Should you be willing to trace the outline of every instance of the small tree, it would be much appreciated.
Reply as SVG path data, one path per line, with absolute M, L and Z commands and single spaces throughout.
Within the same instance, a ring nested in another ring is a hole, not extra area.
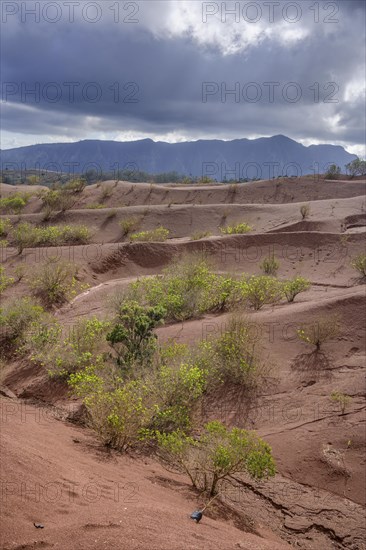
M 315 346 L 317 350 L 320 350 L 322 344 L 334 338 L 339 334 L 340 326 L 340 322 L 337 316 L 320 318 L 312 323 L 300 327 L 297 331 L 298 337 L 305 342 Z
M 157 433 L 157 440 L 165 460 L 171 463 L 190 477 L 193 486 L 211 496 L 217 494 L 220 484 L 226 479 L 236 474 L 246 473 L 254 479 L 261 479 L 270 477 L 275 475 L 275 465 L 272 455 L 270 446 L 253 432 L 237 428 L 228 429 L 218 421 L 214 421 L 205 425 L 203 434 L 197 440 L 186 436 L 182 431 L 177 431 L 170 434 Z
M 283 283 L 283 291 L 286 297 L 288 302 L 293 302 L 295 298 L 298 294 L 307 290 L 310 288 L 310 281 L 300 276 L 297 276 L 290 280 Z
M 351 179 L 358 175 L 366 175 L 366 161 L 359 158 L 357 158 L 352 161 L 346 165 L 347 172 L 349 173 Z
M 130 373 L 132 367 L 136 364 L 142 366 L 149 364 L 156 349 L 156 335 L 152 332 L 162 321 L 166 313 L 165 309 L 161 307 L 146 307 L 140 306 L 137 302 L 129 301 L 120 306 L 117 324 L 113 327 L 112 331 L 108 333 L 106 338 L 110 345 L 116 353 L 116 361 L 119 367 L 121 367 L 125 374 Z
M 325 174 L 325 178 L 328 179 L 334 180 L 338 178 L 341 172 L 341 170 L 339 166 L 335 164 L 331 164 Z

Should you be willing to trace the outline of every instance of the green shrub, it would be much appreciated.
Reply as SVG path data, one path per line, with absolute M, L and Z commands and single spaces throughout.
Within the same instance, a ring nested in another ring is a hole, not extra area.
M 25 248 L 31 247 L 35 246 L 36 242 L 34 228 L 35 227 L 26 222 L 18 224 L 13 230 L 12 235 L 12 239 L 14 243 L 18 250 L 18 254 L 21 254 Z
M 116 360 L 117 364 L 122 370 L 123 374 L 131 374 L 133 367 L 142 367 L 151 363 L 152 357 L 156 350 L 156 335 L 152 332 L 162 321 L 166 312 L 161 306 L 153 307 L 144 307 L 135 302 L 131 301 L 122 304 L 119 309 L 117 323 L 108 334 L 106 338 L 116 355 Z
M 168 238 L 170 233 L 169 230 L 163 227 L 159 227 L 155 229 L 147 231 L 140 231 L 142 232 L 131 234 L 130 238 L 132 242 L 157 242 L 166 241 Z
M 83 178 L 76 178 L 69 181 L 69 182 L 64 185 L 64 189 L 71 192 L 75 194 L 79 194 L 80 193 L 85 189 L 86 185 L 86 180 Z
M 40 227 L 36 227 L 31 224 L 25 222 L 17 225 L 12 234 L 14 243 L 20 254 L 24 248 L 42 246 L 58 246 L 68 244 L 85 244 L 90 240 L 91 234 L 90 230 L 87 226 L 77 225 L 71 225 Z
M 362 253 L 355 257 L 351 263 L 351 266 L 359 272 L 362 278 L 366 278 L 366 254 Z
M 247 279 L 245 277 L 241 282 L 239 289 L 239 300 L 245 302 L 255 310 L 260 310 L 265 304 L 275 304 L 279 302 L 283 295 L 281 285 L 277 279 L 269 276 L 264 275 L 262 276 L 252 276 Z
M 342 415 L 346 414 L 345 413 L 346 408 L 351 401 L 352 399 L 351 397 L 347 395 L 337 391 L 333 391 L 330 396 L 331 400 L 339 404 L 340 410 Z
M 135 217 L 131 217 L 123 220 L 119 224 L 122 230 L 123 236 L 125 236 L 129 235 L 132 231 L 136 230 L 139 223 L 139 220 Z
M 243 223 L 239 223 L 233 226 L 220 227 L 220 230 L 222 234 L 230 235 L 237 234 L 243 234 L 251 231 L 252 229 L 253 228 L 246 223 L 244 221 Z
M 275 465 L 270 446 L 253 432 L 237 428 L 228 429 L 218 421 L 214 421 L 205 425 L 203 433 L 199 439 L 194 439 L 179 431 L 168 434 L 158 432 L 156 436 L 160 448 L 166 461 L 185 473 L 190 477 L 193 486 L 210 496 L 217 494 L 223 481 L 236 474 L 245 473 L 255 479 L 262 479 L 275 475 Z
M 278 261 L 276 259 L 274 255 L 272 255 L 267 258 L 266 257 L 260 266 L 263 271 L 266 275 L 276 275 L 280 265 Z
M 211 286 L 217 277 L 211 272 L 207 262 L 193 256 L 187 256 L 175 262 L 170 266 L 164 270 L 162 276 L 146 277 L 141 279 L 131 284 L 128 292 L 132 299 L 136 300 L 140 303 L 144 303 L 151 306 L 162 306 L 166 311 L 166 319 L 180 321 L 199 315 L 204 311 L 211 307 L 209 294 L 212 290 Z M 211 292 L 211 298 L 217 300 L 218 296 L 212 296 Z
M 44 309 L 29 298 L 23 298 L 19 299 L 15 299 L 6 303 L 0 310 L 0 331 L 1 349 L 6 352 L 15 352 L 17 348 L 24 344 L 25 333 L 33 323 L 38 322 L 44 313 Z
M 50 190 L 40 196 L 46 213 L 45 216 L 46 219 L 50 217 L 53 212 L 59 211 L 64 212 L 72 208 L 76 201 L 76 199 L 73 192 L 65 188 L 61 189 L 56 189 Z
M 107 446 L 124 452 L 141 441 L 141 432 L 151 421 L 154 410 L 149 403 L 149 391 L 147 386 L 139 380 L 130 381 L 123 385 L 112 389 L 108 389 L 103 379 L 95 373 L 93 366 L 70 375 L 70 384 L 76 395 L 83 398 L 91 428 L 95 430 L 102 443 Z
M 6 288 L 7 288 L 12 284 L 14 283 L 14 279 L 12 277 L 8 277 L 5 273 L 5 270 L 3 266 L 0 266 L 0 297 Z
M 300 207 L 300 212 L 303 220 L 307 218 L 309 218 L 308 217 L 310 213 L 310 206 L 309 204 L 305 204 Z
M 154 381 L 156 408 L 156 412 L 152 421 L 151 427 L 160 431 L 168 432 L 179 429 L 190 431 L 194 405 L 204 392 L 206 388 L 206 372 L 199 366 L 187 363 L 183 363 L 177 368 L 173 366 L 162 365 Z
M 54 326 L 52 332 L 44 346 L 38 353 L 33 353 L 33 360 L 47 368 L 48 372 L 51 376 L 64 376 L 98 363 L 102 360 L 103 356 L 102 352 L 106 345 L 106 336 L 110 323 L 95 317 L 85 319 L 80 319 L 66 331 L 59 326 Z
M 321 318 L 311 323 L 302 326 L 297 330 L 297 334 L 300 339 L 305 342 L 314 345 L 318 351 L 322 344 L 334 338 L 339 334 L 340 328 L 340 322 L 338 316 L 331 316 L 329 317 Z
M 230 317 L 228 321 L 226 330 L 217 338 L 211 338 L 201 343 L 197 359 L 197 365 L 203 370 L 207 372 L 208 387 L 215 388 L 218 384 L 225 383 L 239 385 L 248 392 L 257 389 L 263 382 L 268 370 L 260 360 L 257 354 L 256 349 L 258 342 L 258 332 L 257 327 L 239 315 L 235 314 Z
M 4 198 L 0 199 L 0 210 L 3 211 L 18 214 L 23 210 L 26 205 L 28 201 L 28 197 L 26 195 L 22 196 L 18 195 L 13 195 L 12 197 Z
M 287 281 L 283 283 L 283 291 L 286 297 L 288 302 L 293 302 L 296 296 L 300 293 L 305 291 L 309 289 L 311 285 L 309 280 L 299 276 L 295 276 L 292 280 Z
M 30 286 L 34 295 L 39 298 L 43 305 L 48 308 L 55 306 L 60 306 L 77 293 L 78 288 L 81 290 L 86 287 L 79 285 L 76 277 L 77 273 L 77 269 L 75 265 L 67 262 L 59 262 L 49 261 L 34 271 L 29 280 Z
M 6 237 L 9 233 L 12 227 L 10 220 L 8 219 L 2 218 L 4 219 L 0 219 L 0 237 Z

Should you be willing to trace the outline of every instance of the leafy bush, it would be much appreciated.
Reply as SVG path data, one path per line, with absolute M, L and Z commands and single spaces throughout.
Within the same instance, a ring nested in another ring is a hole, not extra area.
M 79 194 L 80 193 L 85 189 L 86 185 L 86 180 L 83 178 L 76 178 L 71 180 L 66 184 L 64 185 L 64 189 L 71 192 L 75 194 Z
M 310 211 L 310 206 L 309 204 L 305 204 L 300 207 L 300 212 L 303 220 L 309 217 Z
M 166 241 L 168 238 L 170 233 L 169 230 L 161 226 L 153 230 L 147 231 L 140 231 L 142 232 L 131 234 L 130 238 L 132 242 L 157 242 Z
M 221 483 L 226 479 L 236 474 L 245 473 L 255 479 L 261 479 L 275 475 L 275 465 L 272 455 L 270 446 L 253 432 L 237 428 L 228 429 L 218 421 L 214 421 L 205 425 L 204 432 L 199 439 L 190 438 L 183 431 L 178 431 L 168 434 L 158 432 L 156 435 L 159 446 L 165 459 L 190 477 L 193 486 L 210 496 L 217 494 Z
M 304 278 L 299 276 L 295 276 L 292 280 L 287 281 L 283 283 L 283 292 L 286 297 L 288 302 L 293 302 L 295 298 L 298 294 L 307 290 L 310 288 L 310 281 Z
M 45 208 L 45 219 L 49 218 L 53 212 L 59 211 L 64 212 L 70 209 L 75 204 L 76 200 L 74 196 L 74 192 L 66 188 L 62 189 L 56 189 L 50 190 L 40 196 L 43 203 L 43 207 Z
M 217 338 L 212 338 L 201 343 L 197 359 L 197 365 L 203 370 L 207 372 L 207 383 L 210 388 L 216 387 L 218 383 L 228 383 L 238 385 L 250 392 L 261 385 L 268 370 L 260 360 L 256 352 L 256 347 L 258 343 L 257 331 L 252 330 L 258 328 L 239 315 L 236 314 L 230 317 L 225 332 Z
M 24 248 L 40 246 L 56 246 L 68 244 L 81 244 L 86 243 L 90 240 L 91 234 L 90 230 L 87 226 L 77 225 L 71 225 L 40 227 L 35 227 L 31 224 L 25 222 L 17 225 L 13 232 L 13 240 L 20 254 Z
M 4 219 L 0 219 L 0 237 L 6 237 L 10 231 L 12 227 L 10 220 L 6 218 L 2 218 Z
M 78 285 L 80 290 L 86 287 L 79 285 L 76 277 L 77 273 L 77 269 L 75 265 L 67 262 L 57 262 L 49 261 L 36 270 L 30 277 L 30 285 L 33 293 L 42 303 L 46 307 L 58 306 L 61 305 L 77 293 Z
M 19 214 L 23 209 L 26 205 L 28 201 L 28 197 L 26 195 L 22 196 L 18 195 L 13 195 L 12 197 L 4 198 L 0 199 L 0 211 L 10 212 L 15 214 Z
M 90 426 L 94 429 L 104 445 L 124 452 L 140 441 L 142 429 L 150 423 L 154 410 L 149 403 L 149 391 L 147 386 L 140 380 L 131 381 L 111 389 L 107 387 L 102 377 L 98 376 L 93 367 L 89 367 L 70 376 L 70 384 L 77 396 L 82 397 L 88 413 Z
M 246 223 L 244 221 L 243 223 L 239 223 L 233 226 L 220 227 L 220 230 L 222 234 L 230 235 L 235 234 L 243 234 L 251 231 L 252 229 L 253 228 Z
M 131 301 L 122 304 L 119 309 L 117 323 L 107 335 L 107 340 L 115 352 L 117 364 L 122 370 L 124 374 L 131 374 L 133 367 L 144 366 L 150 364 L 154 353 L 156 349 L 156 336 L 153 332 L 154 328 L 160 324 L 165 315 L 166 311 L 161 306 L 153 307 L 144 307 L 135 302 Z
M 216 300 L 218 296 L 212 296 L 212 285 L 217 277 L 211 272 L 207 262 L 194 256 L 186 256 L 175 262 L 170 266 L 164 270 L 162 275 L 158 276 L 143 278 L 131 284 L 129 288 L 129 295 L 133 299 L 151 306 L 162 306 L 166 311 L 166 319 L 180 321 L 199 315 L 210 307 L 210 296 Z
M 38 321 L 44 313 L 44 309 L 29 298 L 23 298 L 19 299 L 15 299 L 6 303 L 0 310 L 0 327 L 1 331 L 0 335 L 1 347 L 4 353 L 13 352 L 24 343 L 24 337 L 27 330 L 33 323 Z
M 274 304 L 279 302 L 283 295 L 280 282 L 276 279 L 269 276 L 264 275 L 262 276 L 252 276 L 247 279 L 243 279 L 239 288 L 239 297 L 240 301 L 244 300 L 247 304 L 255 310 L 260 310 L 265 304 Z
M 132 231 L 136 230 L 139 223 L 139 220 L 135 217 L 131 217 L 125 219 L 120 222 L 120 226 L 122 230 L 123 236 L 125 236 L 129 235 Z
M 266 275 L 276 275 L 280 265 L 278 261 L 276 259 L 274 255 L 273 255 L 266 258 L 265 258 L 260 266 Z
M 344 416 L 347 405 L 351 402 L 352 398 L 351 397 L 347 395 L 337 391 L 333 391 L 330 396 L 331 400 L 338 403 L 340 408 L 341 414 Z
M 305 342 L 314 345 L 318 351 L 322 344 L 334 338 L 339 334 L 340 326 L 340 322 L 337 316 L 321 318 L 309 324 L 301 326 L 297 331 L 297 334 L 300 339 Z
M 206 389 L 206 372 L 199 366 L 187 363 L 182 363 L 178 368 L 166 365 L 161 366 L 153 385 L 155 389 L 156 412 L 151 424 L 152 428 L 166 432 L 179 429 L 188 430 L 191 428 L 191 422 L 193 411 L 193 406 Z
M 0 297 L 2 293 L 3 292 L 12 284 L 14 283 L 14 279 L 12 277 L 8 277 L 5 273 L 5 270 L 3 266 L 0 266 Z
M 366 278 L 366 254 L 361 253 L 356 257 L 352 260 L 351 266 L 359 272 L 362 278 Z
M 105 346 L 106 342 L 106 334 L 110 324 L 109 322 L 93 317 L 91 318 L 78 320 L 67 332 L 59 326 L 53 325 L 51 332 L 49 332 L 47 340 L 37 353 L 33 353 L 32 359 L 36 362 L 47 368 L 50 375 L 64 376 L 79 370 L 99 363 L 103 358 L 101 353 Z M 37 333 L 38 340 L 41 335 Z

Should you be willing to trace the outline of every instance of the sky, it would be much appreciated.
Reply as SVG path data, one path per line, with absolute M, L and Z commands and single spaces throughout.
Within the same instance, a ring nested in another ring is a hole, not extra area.
M 348 151 L 365 157 L 365 27 L 366 0 L 310 1 L 273 1 L 209 2 L 177 0 L 147 1 L 86 0 L 28 1 L 24 2 L 1 0 L 1 148 L 6 149 L 39 143 L 68 142 L 86 139 L 98 139 L 123 141 L 149 138 L 159 141 L 179 142 L 188 140 L 254 138 L 283 134 L 306 145 L 324 143 L 343 145 Z

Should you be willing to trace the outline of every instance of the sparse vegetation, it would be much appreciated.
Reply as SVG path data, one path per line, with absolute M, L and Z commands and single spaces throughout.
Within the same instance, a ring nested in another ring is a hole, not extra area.
M 33 293 L 41 302 L 44 306 L 48 308 L 61 305 L 77 293 L 77 289 L 82 290 L 85 286 L 78 284 L 76 277 L 77 273 L 77 269 L 75 265 L 67 262 L 56 262 L 51 260 L 34 271 L 30 276 L 29 283 Z
M 193 233 L 191 237 L 191 240 L 199 240 L 208 237 L 209 237 L 213 234 L 209 231 L 198 231 L 194 233 Z
M 263 271 L 266 275 L 271 275 L 275 276 L 276 275 L 280 265 L 274 254 L 270 256 L 266 258 L 265 258 L 260 266 Z
M 331 317 L 321 318 L 311 323 L 302 326 L 297 330 L 297 334 L 300 339 L 305 342 L 315 346 L 317 350 L 320 350 L 321 346 L 326 342 L 336 338 L 340 330 L 340 319 L 336 316 L 329 316 Z
M 86 185 L 86 179 L 82 178 L 76 178 L 71 180 L 64 185 L 64 190 L 70 191 L 71 192 L 75 194 L 80 194 L 85 189 Z
M 124 236 L 128 236 L 131 232 L 136 230 L 138 226 L 139 222 L 139 220 L 135 217 L 131 217 L 123 220 L 119 224 L 122 230 L 123 237 Z
M 5 268 L 2 266 L 0 266 L 0 296 L 6 289 L 7 288 L 14 283 L 14 279 L 12 277 L 8 277 L 5 273 Z
M 310 205 L 308 204 L 302 204 L 300 208 L 300 213 L 302 217 L 303 220 L 308 218 L 310 214 Z
M 18 250 L 18 253 L 21 254 L 24 248 L 42 246 L 56 246 L 68 244 L 85 244 L 90 240 L 91 232 L 87 226 L 77 225 L 66 225 L 42 227 L 36 227 L 24 221 L 16 226 L 12 233 L 13 241 Z
M 28 195 L 14 195 L 10 197 L 0 199 L 0 211 L 9 213 L 18 214 L 23 210 L 26 205 L 28 201 Z
M 217 420 L 204 425 L 204 431 L 199 438 L 188 437 L 183 431 L 176 431 L 169 434 L 157 432 L 156 438 L 166 461 L 188 475 L 194 487 L 210 496 L 217 494 L 221 483 L 226 479 L 238 473 L 246 473 L 255 480 L 275 476 L 275 465 L 272 455 L 270 446 L 261 439 L 253 432 L 237 428 L 228 429 Z
M 352 260 L 351 266 L 356 270 L 357 270 L 363 279 L 366 279 L 366 254 L 362 253 L 361 253 Z
M 292 280 L 287 281 L 283 283 L 283 292 L 286 297 L 288 302 L 293 302 L 296 296 L 300 293 L 305 291 L 309 289 L 311 285 L 309 280 L 299 276 L 295 276 Z
M 337 403 L 338 403 L 342 415 L 344 415 L 347 407 L 350 402 L 351 402 L 352 398 L 349 396 L 338 391 L 332 391 L 331 395 L 330 396 L 331 400 Z
M 157 242 L 166 241 L 168 238 L 170 233 L 169 230 L 161 226 L 153 230 L 143 231 L 137 233 L 131 234 L 130 239 L 133 242 Z
M 240 300 L 245 302 L 255 310 L 260 310 L 265 304 L 275 304 L 279 302 L 283 295 L 281 283 L 274 277 L 265 275 L 261 276 L 252 276 L 247 279 L 243 279 L 239 287 L 239 294 Z
M 4 354 L 13 353 L 23 344 L 26 331 L 32 324 L 38 321 L 44 313 L 43 308 L 29 298 L 22 298 L 9 301 L 0 308 L 0 338 L 2 353 Z
M 253 228 L 246 223 L 244 221 L 243 223 L 239 223 L 235 225 L 231 226 L 221 227 L 220 228 L 221 233 L 227 235 L 240 234 L 244 234 L 251 231 L 252 229 Z
M 9 219 L 7 218 L 2 218 L 4 219 L 0 219 L 0 238 L 2 237 L 6 237 L 9 233 L 12 227 L 12 225 Z
M 268 368 L 260 360 L 257 354 L 256 347 L 258 343 L 258 331 L 254 325 L 240 315 L 234 314 L 229 318 L 226 329 L 218 338 L 211 338 L 201 343 L 197 361 L 198 365 L 207 372 L 208 386 L 212 388 L 221 383 L 238 385 L 249 393 L 256 389 L 263 383 L 265 375 L 268 374 Z

